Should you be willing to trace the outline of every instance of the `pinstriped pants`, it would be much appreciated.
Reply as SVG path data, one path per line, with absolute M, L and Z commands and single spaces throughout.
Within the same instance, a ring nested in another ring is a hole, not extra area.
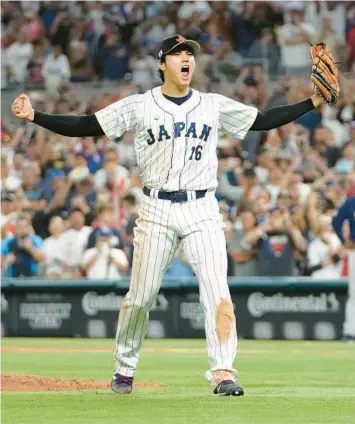
M 156 199 L 145 196 L 140 207 L 134 239 L 134 255 L 130 287 L 120 311 L 116 338 L 115 371 L 125 376 L 133 376 L 138 365 L 140 348 L 147 332 L 149 312 L 159 291 L 163 277 L 180 243 L 199 281 L 200 299 L 205 315 L 205 327 L 208 353 L 211 371 L 220 370 L 229 370 L 234 373 L 233 364 L 237 348 L 237 338 L 234 314 L 230 331 L 227 338 L 222 338 L 216 324 L 218 307 L 222 301 L 230 301 L 230 294 L 227 282 L 227 263 L 226 244 L 222 219 L 219 213 L 218 203 L 213 192 L 208 192 L 204 198 L 180 203 L 173 203 L 167 200 Z

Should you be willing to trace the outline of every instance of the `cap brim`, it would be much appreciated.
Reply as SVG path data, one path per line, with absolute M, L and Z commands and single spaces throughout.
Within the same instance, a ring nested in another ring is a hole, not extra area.
M 177 47 L 181 45 L 188 45 L 192 50 L 195 55 L 200 49 L 200 44 L 193 40 L 184 40 L 184 41 L 177 43 L 169 50 L 166 52 L 164 52 L 164 55 L 168 54 L 171 52 Z

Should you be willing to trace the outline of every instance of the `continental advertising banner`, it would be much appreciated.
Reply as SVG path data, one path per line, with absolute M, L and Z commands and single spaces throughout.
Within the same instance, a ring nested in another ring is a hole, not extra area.
M 111 284 L 106 287 L 86 286 L 82 283 L 79 287 L 30 287 L 3 286 L 1 296 L 1 336 L 54 337 L 115 337 L 118 315 L 128 288 L 115 287 Z M 298 339 L 333 340 L 341 337 L 347 291 L 345 285 L 329 284 L 289 286 L 259 284 L 255 283 L 249 285 L 231 286 L 231 295 L 237 319 L 238 334 L 240 338 L 273 339 Z M 151 309 L 147 336 L 153 338 L 205 338 L 204 313 L 199 301 L 199 295 L 197 286 L 186 285 L 178 287 L 171 286 L 161 289 Z

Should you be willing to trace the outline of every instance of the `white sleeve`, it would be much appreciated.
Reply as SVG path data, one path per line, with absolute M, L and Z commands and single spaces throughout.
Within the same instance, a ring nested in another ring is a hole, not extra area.
M 141 95 L 133 95 L 118 101 L 95 113 L 97 119 L 102 129 L 109 138 L 112 139 L 122 136 L 126 131 L 134 132 L 135 126 L 138 122 L 139 118 L 139 107 L 142 101 L 141 99 Z
M 243 139 L 253 124 L 258 114 L 258 109 L 253 106 L 249 106 L 233 100 L 221 95 L 214 95 L 215 100 L 219 113 L 219 121 L 223 131 L 240 139 Z

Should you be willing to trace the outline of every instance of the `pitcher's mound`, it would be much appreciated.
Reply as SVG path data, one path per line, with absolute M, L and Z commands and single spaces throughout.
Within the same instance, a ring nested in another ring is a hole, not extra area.
M 11 373 L 3 373 L 1 376 L 1 391 L 22 392 L 58 391 L 92 390 L 99 389 L 109 389 L 111 384 L 107 381 L 89 380 L 63 378 L 26 375 Z M 155 388 L 160 387 L 160 384 L 152 382 L 136 382 L 133 387 L 144 388 Z

